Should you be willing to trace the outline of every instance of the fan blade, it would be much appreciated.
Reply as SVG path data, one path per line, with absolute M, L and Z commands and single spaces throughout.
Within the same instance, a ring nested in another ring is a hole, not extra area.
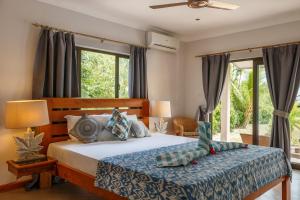
M 148 6 L 153 9 L 157 9 L 171 7 L 179 6 L 184 5 L 188 5 L 188 2 L 180 2 L 182 3 L 178 3 L 164 4 L 160 5 Z
M 215 1 L 209 1 L 208 5 L 206 7 L 219 9 L 228 10 L 234 10 L 240 7 L 239 5 L 232 4 L 223 2 Z

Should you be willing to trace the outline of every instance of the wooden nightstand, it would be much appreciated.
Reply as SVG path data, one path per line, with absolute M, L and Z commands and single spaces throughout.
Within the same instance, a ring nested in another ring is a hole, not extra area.
M 7 161 L 8 166 L 8 170 L 12 173 L 18 178 L 25 176 L 32 175 L 33 179 L 34 180 L 25 187 L 28 190 L 32 189 L 34 186 L 38 181 L 39 179 L 39 188 L 47 188 L 51 187 L 52 179 L 52 175 L 56 175 L 56 166 L 57 160 L 52 159 L 48 157 L 46 161 L 41 161 L 29 164 L 16 164 L 13 160 Z

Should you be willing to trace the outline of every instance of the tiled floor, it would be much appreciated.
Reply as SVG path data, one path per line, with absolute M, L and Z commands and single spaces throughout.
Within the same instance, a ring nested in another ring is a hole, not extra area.
M 77 187 L 73 185 L 65 183 L 67 184 L 62 184 L 54 186 L 50 189 L 42 190 L 35 190 L 30 192 L 26 192 L 22 189 L 20 189 L 4 193 L 0 193 L 0 200 L 100 200 L 96 196 L 92 195 Z M 292 192 L 292 200 L 300 200 L 300 171 L 293 171 Z M 277 186 L 276 188 L 266 193 L 257 200 L 281 200 L 281 186 Z
M 49 189 L 39 190 L 35 190 L 28 192 L 24 191 L 23 189 L 19 189 L 5 193 L 0 193 L 0 200 L 99 200 L 99 198 L 73 185 L 66 183 L 62 184 L 56 185 Z

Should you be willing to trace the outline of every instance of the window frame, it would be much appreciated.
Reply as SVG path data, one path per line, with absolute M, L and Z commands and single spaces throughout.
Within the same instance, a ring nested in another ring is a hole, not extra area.
M 107 51 L 100 50 L 91 48 L 76 46 L 76 50 L 77 62 L 79 73 L 79 79 L 80 91 L 79 93 L 81 98 L 81 60 L 81 55 L 82 51 L 87 51 L 104 54 L 111 55 L 115 56 L 115 98 L 119 98 L 120 87 L 120 83 L 119 66 L 120 63 L 119 62 L 120 58 L 130 59 L 130 56 L 125 54 L 115 53 Z M 100 96 L 99 98 L 101 98 Z

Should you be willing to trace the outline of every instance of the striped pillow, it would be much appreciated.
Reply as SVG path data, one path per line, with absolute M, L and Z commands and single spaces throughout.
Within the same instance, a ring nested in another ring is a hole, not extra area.
M 111 117 L 107 123 L 106 128 L 112 132 L 112 134 L 119 138 L 122 142 L 123 141 L 127 140 L 128 137 L 131 124 L 127 119 L 126 116 L 121 113 L 116 109 L 114 109 Z

